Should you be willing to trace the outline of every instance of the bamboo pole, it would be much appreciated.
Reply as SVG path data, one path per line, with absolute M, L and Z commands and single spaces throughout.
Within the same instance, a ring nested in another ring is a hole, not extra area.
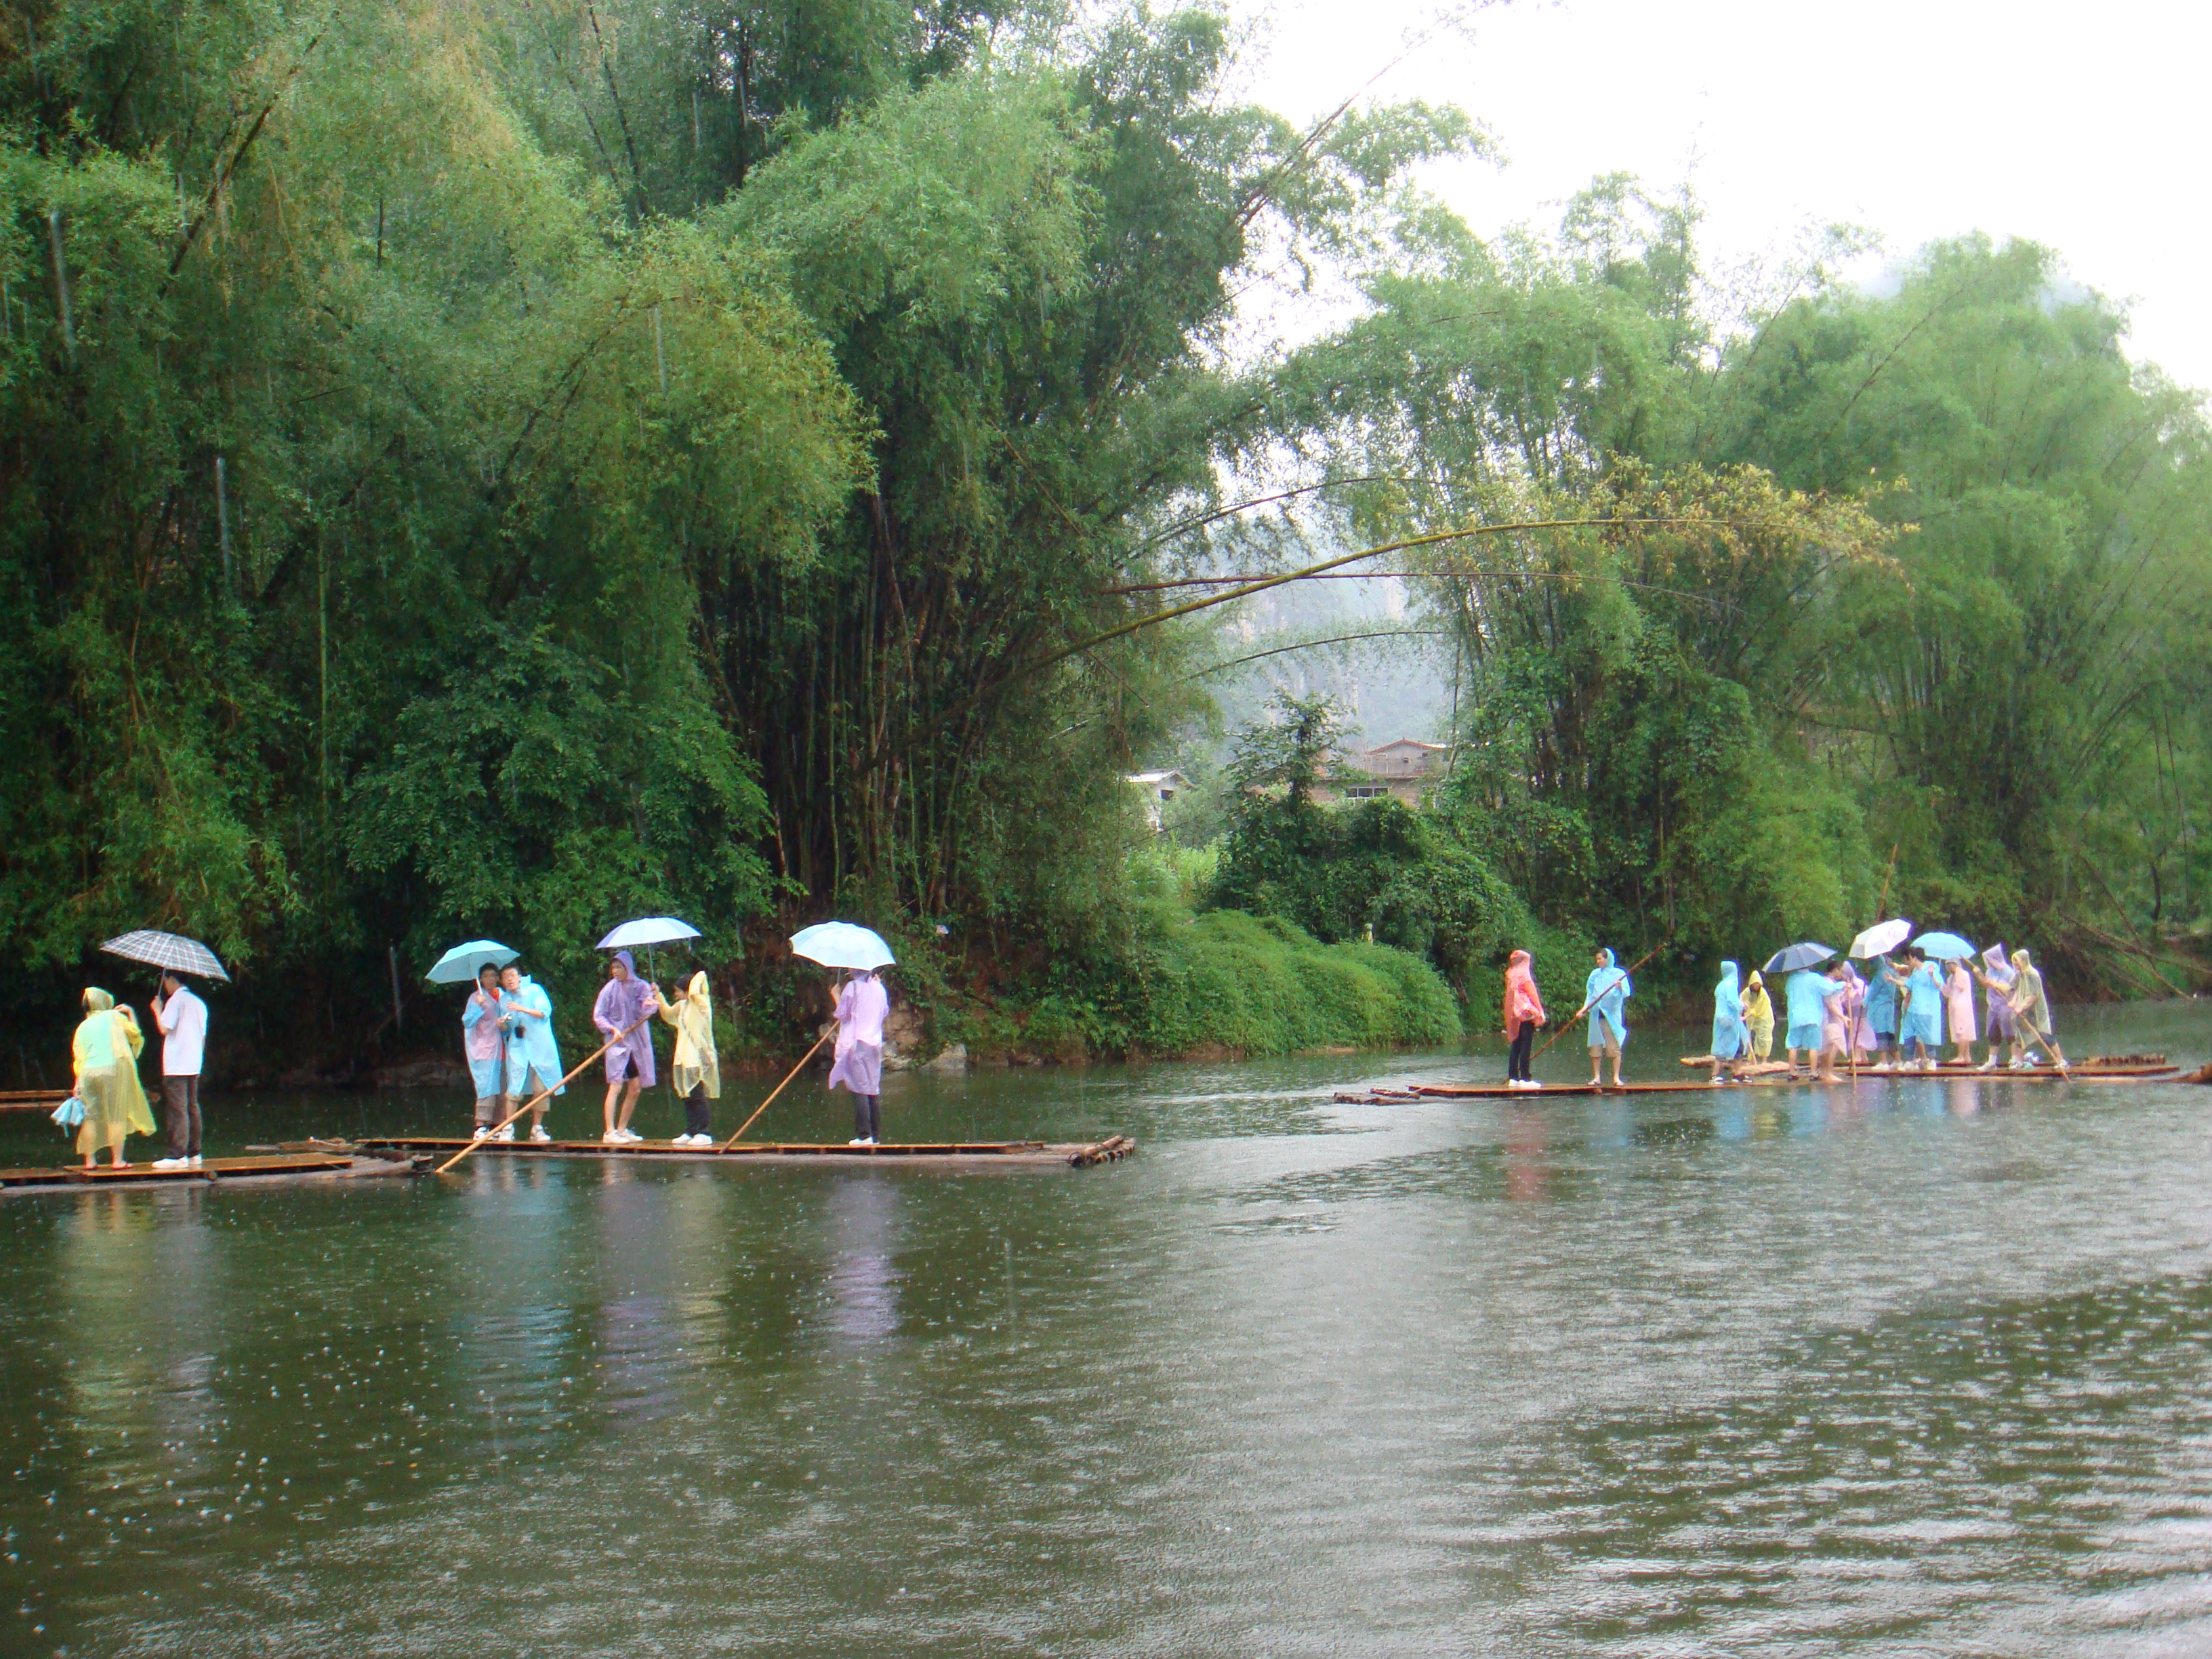
M 1563 1024 L 1546 1044 L 1531 1056 L 1531 1065 L 1559 1040 L 1572 1025 L 1584 1015 L 1594 1004 L 1594 1000 L 1588 1001 Z M 1612 989 L 1644 965 L 1665 946 L 1669 939 L 1662 939 L 1661 943 L 1630 967 L 1620 970 L 1617 979 L 1599 994 L 1601 997 L 1610 994 Z
M 804 1068 L 825 1041 L 829 1040 L 829 1032 L 820 1036 L 800 1060 L 730 1139 L 719 1150 L 726 1153 L 735 1146 L 743 1134 Z
M 1893 850 L 1888 861 L 1883 885 L 1875 912 L 1877 922 L 1881 921 L 1887 905 L 1887 896 L 1890 888 L 1897 857 L 1901 842 L 1893 842 Z
M 555 1084 L 513 1112 L 484 1136 L 476 1138 L 434 1172 L 443 1175 L 499 1130 L 507 1127 L 562 1088 L 618 1042 L 649 1022 L 653 1015 L 647 1014 L 609 1040 Z

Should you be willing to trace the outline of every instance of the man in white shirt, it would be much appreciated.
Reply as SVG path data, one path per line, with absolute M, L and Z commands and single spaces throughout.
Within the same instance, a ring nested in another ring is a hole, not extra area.
M 199 1088 L 207 1025 L 206 1005 L 172 971 L 162 975 L 162 994 L 153 1000 L 150 1010 L 164 1038 L 162 1054 L 163 1088 L 167 1136 L 167 1157 L 155 1161 L 156 1169 L 198 1168 L 202 1165 Z

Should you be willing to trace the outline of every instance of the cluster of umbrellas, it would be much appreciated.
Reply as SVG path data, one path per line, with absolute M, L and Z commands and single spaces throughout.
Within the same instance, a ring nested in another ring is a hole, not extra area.
M 1859 933 L 1844 953 L 1818 942 L 1802 942 L 1781 949 L 1763 965 L 1765 974 L 1785 973 L 1825 963 L 1842 953 L 1863 961 L 1886 956 L 1906 942 L 1914 925 L 1907 919 L 1897 918 L 1878 923 Z M 1910 939 L 1911 945 L 1930 958 L 1946 961 L 1975 956 L 1977 949 L 1962 937 L 1949 932 L 1929 931 Z
M 793 953 L 832 968 L 872 969 L 894 964 L 895 957 L 882 938 L 872 930 L 841 921 L 811 926 L 789 938 Z M 472 981 L 485 965 L 503 969 L 521 953 L 492 939 L 476 939 L 451 948 L 425 975 L 433 984 L 457 984 Z M 600 940 L 596 948 L 604 951 L 642 948 L 699 938 L 699 932 L 677 918 L 659 915 L 622 923 Z

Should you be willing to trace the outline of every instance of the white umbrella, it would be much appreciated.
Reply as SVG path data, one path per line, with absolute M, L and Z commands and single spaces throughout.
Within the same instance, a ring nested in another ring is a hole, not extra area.
M 434 984 L 458 984 L 474 981 L 484 965 L 501 968 L 519 958 L 520 951 L 489 939 L 477 939 L 457 945 L 447 951 L 424 976 Z
M 105 941 L 100 948 L 105 953 L 168 970 L 228 981 L 229 977 L 213 952 L 205 945 L 189 938 L 152 930 L 139 930 Z
M 830 967 L 867 970 L 894 964 L 896 957 L 881 937 L 871 929 L 842 921 L 832 921 L 807 927 L 789 938 L 793 953 Z
M 662 916 L 638 919 L 621 924 L 599 941 L 597 949 L 609 951 L 699 938 L 699 931 L 678 919 Z
M 1851 957 L 1865 961 L 1887 955 L 1911 934 L 1913 924 L 1908 919 L 1898 918 L 1876 923 L 1860 933 L 1853 941 L 1847 953 Z

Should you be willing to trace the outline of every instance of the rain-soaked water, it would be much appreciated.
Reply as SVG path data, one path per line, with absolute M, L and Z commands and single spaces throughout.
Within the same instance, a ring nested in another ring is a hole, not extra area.
M 2179 1085 L 1906 1085 L 1349 1108 L 1328 1097 L 1350 1084 L 1497 1073 L 1497 1059 L 1437 1055 L 899 1079 L 885 1104 L 893 1137 L 1135 1134 L 1134 1161 L 1085 1172 L 836 1171 L 473 1163 L 457 1178 L 288 1189 L 72 1192 L 0 1199 L 0 1416 L 6 1462 L 0 1652 L 124 1655 L 2193 1655 L 2212 1651 L 2212 1243 L 2206 1090 Z M 460 1121 L 466 1107 L 416 1097 L 211 1100 L 219 1150 L 283 1133 Z M 2162 1048 L 2196 1061 L 2212 1051 L 2212 1008 L 2068 1011 L 2073 1052 Z M 16 1120 L 0 1162 L 57 1161 L 59 1137 Z M 779 1121 L 793 1139 L 842 1131 L 813 1090 Z M 1645 1033 L 1643 1073 L 1677 1073 L 1664 1035 Z

